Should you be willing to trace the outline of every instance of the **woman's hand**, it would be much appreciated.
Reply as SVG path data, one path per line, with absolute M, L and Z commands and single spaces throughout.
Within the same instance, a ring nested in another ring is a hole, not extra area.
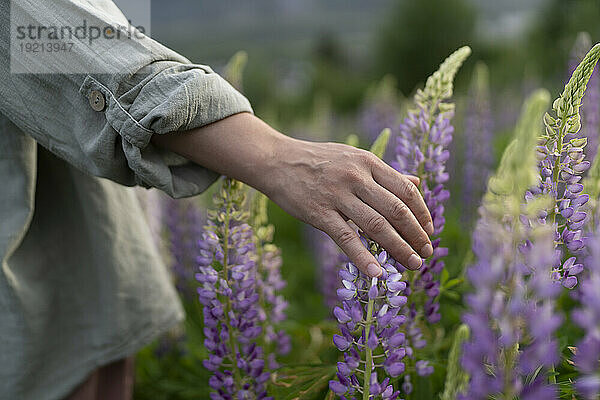
M 423 258 L 431 256 L 433 251 L 428 235 L 433 233 L 432 219 L 418 189 L 419 178 L 400 174 L 371 153 L 342 144 L 309 142 L 290 138 L 279 133 L 251 114 L 241 113 L 192 131 L 154 137 L 152 142 L 180 154 L 203 166 L 251 185 L 264 193 L 291 215 L 327 233 L 342 249 L 359 269 L 370 276 L 379 276 L 382 270 L 376 259 L 362 244 L 357 234 L 346 221 L 350 219 L 371 238 L 379 243 L 398 261 L 410 269 L 419 269 Z
M 265 176 L 264 193 L 291 215 L 327 233 L 362 271 L 371 276 L 379 276 L 382 270 L 374 257 L 362 244 L 357 234 L 346 221 L 350 219 L 371 238 L 380 244 L 397 260 L 410 269 L 418 269 L 422 262 L 421 257 L 430 257 L 433 251 L 428 235 L 434 233 L 431 217 L 417 187 L 419 180 L 415 177 L 402 175 L 369 152 L 345 145 L 333 143 L 316 143 L 286 138 L 281 143 L 272 162 L 271 173 Z

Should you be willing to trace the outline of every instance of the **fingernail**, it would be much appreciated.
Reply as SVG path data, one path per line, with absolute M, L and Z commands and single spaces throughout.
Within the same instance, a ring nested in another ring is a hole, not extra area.
M 382 270 L 380 266 L 374 263 L 372 263 L 367 266 L 367 272 L 370 277 L 377 277 L 382 274 Z
M 422 247 L 420 253 L 423 258 L 427 258 L 433 254 L 433 249 L 431 245 L 429 243 Z
M 408 267 L 413 270 L 419 269 L 421 267 L 422 263 L 422 259 L 417 254 L 413 254 L 409 257 L 408 262 Z
M 432 222 L 430 222 L 425 226 L 425 230 L 428 235 L 432 235 L 434 232 L 434 227 Z

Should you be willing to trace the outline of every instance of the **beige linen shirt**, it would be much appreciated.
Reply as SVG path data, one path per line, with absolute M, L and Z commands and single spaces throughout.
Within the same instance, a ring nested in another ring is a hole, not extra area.
M 32 17 L 44 15 L 65 26 L 85 19 L 91 24 L 104 25 L 126 20 L 112 2 L 104 0 L 0 0 L 0 400 L 59 399 L 66 395 L 96 367 L 131 354 L 182 319 L 183 312 L 162 261 L 152 243 L 150 232 L 132 188 L 125 186 L 155 187 L 175 197 L 191 196 L 204 190 L 218 176 L 213 172 L 154 147 L 150 142 L 152 135 L 177 132 L 208 124 L 239 112 L 252 111 L 247 100 L 207 66 L 197 65 L 149 38 L 126 38 L 77 53 L 79 65 L 94 72 L 98 64 L 111 65 L 117 73 L 61 73 L 59 64 L 55 73 L 38 73 L 34 64 L 21 65 L 32 73 L 11 73 L 10 64 L 11 6 Z

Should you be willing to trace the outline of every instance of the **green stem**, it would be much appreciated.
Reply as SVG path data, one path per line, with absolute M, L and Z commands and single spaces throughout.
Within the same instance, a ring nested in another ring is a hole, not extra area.
M 227 296 L 225 315 L 225 321 L 229 335 L 229 344 L 232 356 L 231 363 L 235 378 L 236 392 L 240 390 L 243 377 L 237 365 L 237 360 L 235 359 L 236 347 L 235 348 L 236 340 L 230 320 L 229 313 L 232 309 L 231 298 Z M 231 194 L 227 192 L 227 197 L 225 200 L 226 211 L 225 209 L 224 231 L 223 244 L 223 265 L 224 279 L 229 282 L 228 277 L 228 270 L 229 232 L 231 213 L 231 201 L 230 196 Z
M 555 161 L 552 174 L 552 182 L 554 187 L 558 190 L 558 183 L 560 168 L 561 158 L 563 143 L 563 138 L 564 134 L 563 133 L 565 129 L 566 123 L 565 119 L 562 119 L 560 127 L 558 132 L 557 147 L 558 159 Z M 556 218 L 555 206 L 551 211 L 552 215 L 552 222 L 554 226 Z
M 369 299 L 367 307 L 367 313 L 365 329 L 365 349 L 366 353 L 365 358 L 365 368 L 363 388 L 363 400 L 368 400 L 370 397 L 370 381 L 372 369 L 373 362 L 373 358 L 372 351 L 367 344 L 368 339 L 370 332 L 373 317 L 374 299 Z
M 560 169 L 561 158 L 563 142 L 563 133 L 566 125 L 566 121 L 563 117 L 558 133 L 557 148 L 558 158 L 555 162 L 553 169 L 552 179 L 553 185 L 558 192 L 558 181 Z M 550 372 L 549 381 L 550 384 L 556 385 L 557 382 L 555 372 L 555 366 L 552 364 L 549 371 Z M 554 226 L 556 222 L 556 206 L 554 206 L 551 211 L 552 219 L 552 226 Z
M 549 373 L 550 372 L 549 380 L 550 384 L 556 385 L 557 383 L 555 372 L 555 366 L 553 365 L 551 365 L 550 369 Z
M 505 380 L 504 384 L 505 388 L 504 393 L 504 398 L 507 400 L 513 400 L 515 396 L 513 392 L 513 385 L 509 378 L 514 367 L 515 360 L 518 353 L 518 343 L 517 343 L 505 353 L 505 366 L 506 370 L 504 376 L 505 376 Z

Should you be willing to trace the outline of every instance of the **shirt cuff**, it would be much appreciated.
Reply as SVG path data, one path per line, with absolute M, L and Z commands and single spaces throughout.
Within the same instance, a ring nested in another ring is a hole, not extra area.
M 218 174 L 173 153 L 154 146 L 150 142 L 152 135 L 172 133 L 200 127 L 241 112 L 253 112 L 248 100 L 221 77 L 206 66 L 169 61 L 157 61 L 144 67 L 120 83 L 115 93 L 94 77 L 87 76 L 80 88 L 80 93 L 89 98 L 100 93 L 105 104 L 103 109 L 108 125 L 122 137 L 121 144 L 128 166 L 134 172 L 136 184 L 147 187 L 155 187 L 176 198 L 195 195 L 205 190 L 217 178 Z

